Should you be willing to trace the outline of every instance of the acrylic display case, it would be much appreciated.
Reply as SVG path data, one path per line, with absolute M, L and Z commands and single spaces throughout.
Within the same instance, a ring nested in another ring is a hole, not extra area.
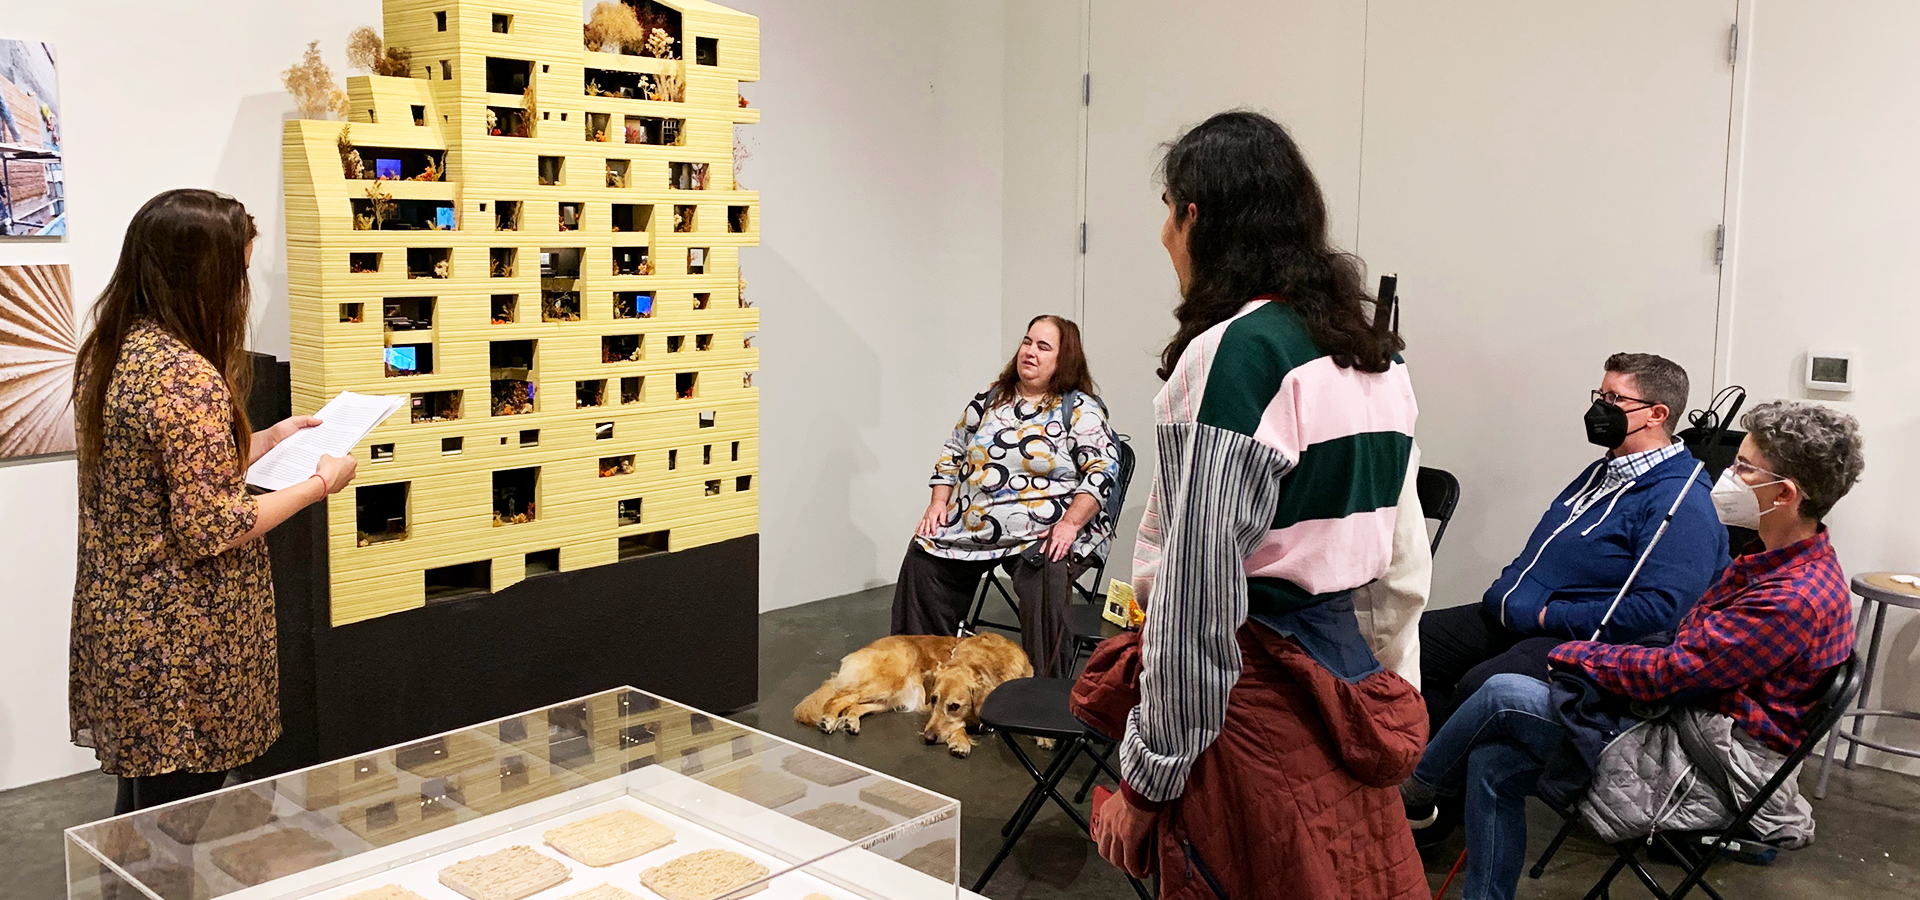
M 716 900 L 754 895 L 762 900 L 956 898 L 959 802 L 639 690 L 619 689 L 66 831 L 70 900 L 203 900 L 342 900 L 393 886 L 428 900 L 460 900 L 465 895 L 441 881 L 443 869 L 518 846 L 516 853 L 566 881 L 522 896 L 539 900 L 623 897 L 605 884 L 644 900 L 682 900 L 643 885 L 643 873 L 698 851 L 729 850 L 751 879 L 695 896 Z M 546 841 L 554 828 L 626 809 L 671 829 L 673 842 L 630 859 L 594 868 Z M 411 899 L 401 891 L 373 896 Z

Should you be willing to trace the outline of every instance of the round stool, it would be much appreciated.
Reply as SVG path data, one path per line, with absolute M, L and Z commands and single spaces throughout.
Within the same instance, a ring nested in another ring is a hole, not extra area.
M 1920 759 L 1920 750 L 1898 747 L 1863 738 L 1860 720 L 1867 717 L 1891 717 L 1920 720 L 1920 710 L 1867 709 L 1880 649 L 1885 617 L 1889 606 L 1920 610 L 1920 587 L 1894 581 L 1892 572 L 1876 572 L 1852 578 L 1851 591 L 1863 599 L 1856 627 L 1872 612 L 1872 625 L 1861 688 L 1855 710 L 1845 713 L 1828 738 L 1815 798 L 1825 798 L 1829 770 L 1834 760 L 1837 743 L 1842 740 L 1849 742 L 1844 764 L 1850 769 L 1855 765 L 1858 747 L 1863 745 L 1886 753 Z M 1852 727 L 1847 727 L 1847 719 L 1854 719 Z

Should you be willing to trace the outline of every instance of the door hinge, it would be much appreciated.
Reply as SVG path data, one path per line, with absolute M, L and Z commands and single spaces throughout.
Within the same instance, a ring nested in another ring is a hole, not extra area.
M 1724 224 L 1719 224 L 1716 229 L 1714 256 L 1714 265 L 1719 266 L 1724 265 L 1726 236 L 1726 229 Z
M 1738 23 L 1730 25 L 1729 38 L 1728 61 L 1730 66 L 1737 66 L 1737 56 L 1739 44 Z
M 1085 222 L 1079 224 L 1079 253 L 1083 255 L 1087 253 L 1087 226 Z
M 1090 73 L 1083 73 L 1082 86 L 1082 102 L 1083 106 L 1090 106 Z

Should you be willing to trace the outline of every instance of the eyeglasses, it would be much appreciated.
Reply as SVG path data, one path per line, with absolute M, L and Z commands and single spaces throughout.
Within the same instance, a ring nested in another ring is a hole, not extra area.
M 1641 404 L 1643 408 L 1649 408 L 1659 404 L 1655 402 L 1619 394 L 1612 391 L 1594 390 L 1590 392 L 1591 402 L 1603 402 L 1618 407 L 1624 402 L 1629 402 Z
M 1789 479 L 1770 471 L 1736 459 L 1730 463 L 1728 468 L 1736 474 L 1743 476 L 1757 474 L 1762 475 L 1774 482 L 1788 481 Z

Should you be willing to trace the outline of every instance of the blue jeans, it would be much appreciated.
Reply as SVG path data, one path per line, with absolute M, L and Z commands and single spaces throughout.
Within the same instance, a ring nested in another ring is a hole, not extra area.
M 1569 745 L 1567 733 L 1551 709 L 1547 683 L 1525 675 L 1501 674 L 1493 676 L 1455 711 L 1438 733 L 1432 736 L 1413 778 L 1439 792 L 1450 795 L 1464 793 L 1467 854 L 1463 884 L 1464 900 L 1512 900 L 1527 855 L 1526 798 L 1534 792 L 1548 759 Z

